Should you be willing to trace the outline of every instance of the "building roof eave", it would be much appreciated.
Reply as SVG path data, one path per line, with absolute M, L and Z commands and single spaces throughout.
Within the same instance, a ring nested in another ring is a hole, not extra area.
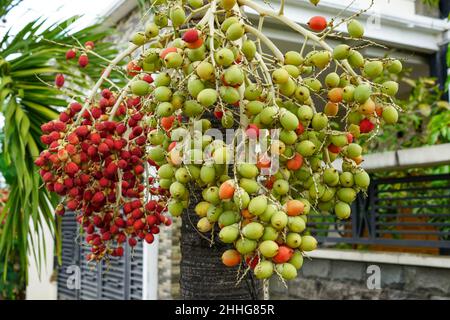
M 447 20 L 416 15 L 406 14 L 398 15 L 394 13 L 384 12 L 378 15 L 376 11 L 374 12 L 369 11 L 358 16 L 358 19 L 366 24 L 366 35 L 368 39 L 388 45 L 426 53 L 433 53 L 439 50 L 440 45 L 448 43 L 450 39 L 450 24 Z M 339 3 L 335 1 L 324 0 L 319 7 L 314 7 L 307 1 L 287 1 L 285 8 L 285 15 L 292 20 L 304 25 L 309 18 L 314 15 L 320 14 L 328 18 L 332 18 L 336 13 L 345 9 L 348 16 L 357 12 L 357 8 L 346 8 L 345 4 Z M 118 0 L 113 7 L 109 8 L 104 14 L 107 18 L 105 23 L 110 27 L 125 17 L 138 6 L 136 0 Z M 248 8 L 247 13 L 253 18 L 258 17 L 256 13 Z M 272 0 L 274 9 L 278 6 L 279 0 Z M 265 5 L 263 0 L 254 0 L 261 5 Z M 345 26 L 340 26 L 337 31 L 345 31 Z

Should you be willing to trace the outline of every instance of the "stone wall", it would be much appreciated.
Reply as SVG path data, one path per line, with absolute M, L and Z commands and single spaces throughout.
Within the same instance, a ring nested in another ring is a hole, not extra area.
M 160 239 L 158 249 L 158 299 L 165 300 L 177 299 L 179 296 L 180 262 L 181 258 L 180 247 L 180 238 L 181 234 L 180 230 L 181 224 L 181 219 L 175 219 L 173 225 L 169 228 L 161 228 Z
M 351 299 L 388 299 L 392 300 L 405 299 L 450 299 L 450 269 L 401 265 L 322 259 L 306 260 L 298 278 L 289 283 L 287 288 L 277 279 L 273 279 L 270 284 L 271 299 L 299 299 L 303 300 L 318 299 L 346 300 Z M 374 273 L 366 271 L 369 265 L 377 265 L 380 269 L 380 289 L 368 289 L 367 280 Z

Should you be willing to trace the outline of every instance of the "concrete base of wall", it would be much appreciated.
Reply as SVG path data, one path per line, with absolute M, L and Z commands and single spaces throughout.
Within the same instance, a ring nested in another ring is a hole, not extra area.
M 388 299 L 392 300 L 405 299 L 450 299 L 450 269 L 420 266 L 352 261 L 347 261 L 328 259 L 313 259 L 312 261 L 306 260 L 298 278 L 288 283 L 288 289 L 276 278 L 272 279 L 270 286 L 271 299 L 300 299 L 304 300 L 317 299 L 345 300 L 350 299 Z M 373 269 L 379 270 L 379 288 L 373 288 L 375 283 Z

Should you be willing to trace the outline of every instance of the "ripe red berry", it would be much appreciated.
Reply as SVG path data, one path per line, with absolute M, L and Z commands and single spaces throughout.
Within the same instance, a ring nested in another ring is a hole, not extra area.
M 259 263 L 259 258 L 256 254 L 255 256 L 248 256 L 246 259 L 246 264 L 252 269 L 254 269 Z
M 158 226 L 154 226 L 152 227 L 151 228 L 151 233 L 154 234 L 159 234 L 160 230 Z
M 152 200 L 148 202 L 145 207 L 146 209 L 147 210 L 151 212 L 155 210 L 157 205 L 157 202 L 154 200 Z
M 44 159 L 45 158 L 39 157 L 34 161 L 35 165 L 36 165 L 40 167 L 44 166 L 46 162 Z
M 319 32 L 324 30 L 327 26 L 327 21 L 325 17 L 321 16 L 315 16 L 311 18 L 308 23 L 309 27 L 314 31 Z
M 77 137 L 82 137 L 82 138 L 87 136 L 89 132 L 89 130 L 87 126 L 84 125 L 79 127 L 75 130 L 75 133 L 79 136 Z
M 132 212 L 132 217 L 135 219 L 139 219 L 143 216 L 143 212 L 139 209 L 134 209 Z
M 99 108 L 92 108 L 91 110 L 91 114 L 94 119 L 99 119 L 102 114 L 102 110 Z
M 67 207 L 69 210 L 74 211 L 78 208 L 79 204 L 78 200 L 73 199 L 73 200 L 68 201 L 67 203 Z
M 118 166 L 120 169 L 125 169 L 128 165 L 127 161 L 126 161 L 122 159 L 120 161 L 119 159 Z
M 119 151 L 123 148 L 126 143 L 127 142 L 125 142 L 121 140 L 114 140 L 114 144 L 113 146 L 115 150 Z
M 75 113 L 78 112 L 82 109 L 82 105 L 81 104 L 77 102 L 74 102 L 69 105 L 70 110 Z
M 137 245 L 137 240 L 134 238 L 129 238 L 128 242 L 131 247 L 133 247 Z
M 93 203 L 99 204 L 104 202 L 105 198 L 105 196 L 103 192 L 98 191 L 98 192 L 95 193 L 91 200 L 92 200 Z
M 109 106 L 110 104 L 109 105 L 110 101 L 107 99 L 102 97 L 99 102 L 99 107 L 103 109 Z
M 66 127 L 66 124 L 64 122 L 55 120 L 53 123 L 54 130 L 60 132 L 61 132 L 65 131 Z
M 133 61 L 130 61 L 127 65 L 127 71 L 130 76 L 135 76 L 143 69 Z
M 135 200 L 131 202 L 131 206 L 133 209 L 137 209 L 143 206 L 142 205 L 142 204 L 140 200 Z
M 62 112 L 61 114 L 60 112 L 59 120 L 63 122 L 68 122 L 71 118 L 66 112 Z
M 106 171 L 106 172 L 109 176 L 113 176 L 117 173 L 118 167 L 114 162 L 112 162 L 107 166 Z
M 53 174 L 50 172 L 46 172 L 41 175 L 44 182 L 49 182 L 53 180 Z
M 65 186 L 62 184 L 58 182 L 57 181 L 54 185 L 54 190 L 57 194 L 62 195 L 63 195 L 65 190 Z
M 163 117 L 161 120 L 161 125 L 164 129 L 169 130 L 172 126 L 175 120 L 175 116 L 170 116 L 168 117 Z
M 63 205 L 61 204 L 60 204 L 56 207 L 55 212 L 56 214 L 60 216 L 63 216 L 65 212 L 65 209 Z
M 153 83 L 154 79 L 153 78 L 150 74 L 145 74 L 142 79 L 143 80 L 150 84 Z
M 116 126 L 116 132 L 120 135 L 122 135 L 127 129 L 127 128 L 124 124 L 120 123 Z
M 150 226 L 152 226 L 156 224 L 157 223 L 157 219 L 156 216 L 152 215 L 150 215 L 146 217 L 147 224 Z
M 123 247 L 119 247 L 115 249 L 114 250 L 112 254 L 114 256 L 120 257 L 123 256 L 124 252 L 124 251 Z
M 143 229 L 145 226 L 143 222 L 141 221 L 143 220 L 136 220 L 133 225 L 134 230 L 138 231 Z
M 69 49 L 66 53 L 66 60 L 71 60 L 75 58 L 77 53 L 75 49 Z
M 41 125 L 41 129 L 43 133 L 49 133 L 53 131 L 54 130 L 54 126 L 53 122 L 49 122 Z
M 199 33 L 198 30 L 193 28 L 194 29 L 190 29 L 185 32 L 182 38 L 185 42 L 189 43 L 193 43 L 197 41 L 199 37 Z
M 143 132 L 143 128 L 139 126 L 137 126 L 133 128 L 132 133 L 135 135 L 133 136 L 138 136 L 142 134 Z
M 144 167 L 141 165 L 137 165 L 136 167 L 135 165 L 134 171 L 137 175 L 142 174 L 144 171 Z
M 362 119 L 359 125 L 360 127 L 360 132 L 363 133 L 367 133 L 372 131 L 375 127 L 375 125 L 368 119 Z
M 145 241 L 149 244 L 153 243 L 154 239 L 154 237 L 152 233 L 147 233 L 145 236 Z
M 223 115 L 223 110 L 222 112 L 220 108 L 219 108 L 214 111 L 214 115 L 217 119 L 221 120 L 219 119 L 222 119 Z
M 126 236 L 123 232 L 121 233 L 117 236 L 117 242 L 120 243 L 124 243 L 126 239 Z
M 341 150 L 341 148 L 333 144 L 331 144 L 328 146 L 328 150 L 333 153 L 339 153 Z
M 351 133 L 347 133 L 347 139 L 348 143 L 352 143 L 353 141 L 353 135 Z
M 71 197 L 75 197 L 78 196 L 78 195 L 80 192 L 78 188 L 73 188 L 71 189 L 70 189 L 68 193 Z
M 85 44 L 85 48 L 89 50 L 92 50 L 95 46 L 93 41 L 87 41 Z
M 101 154 L 105 155 L 110 152 L 109 146 L 105 143 L 104 142 L 99 145 L 98 150 Z
M 102 236 L 102 240 L 105 241 L 107 241 L 111 239 L 111 232 L 105 232 Z
M 100 187 L 105 188 L 109 186 L 110 182 L 107 178 L 103 177 L 99 180 L 99 183 Z
M 82 54 L 79 59 L 78 62 L 78 63 L 81 68 L 85 68 L 88 64 L 89 63 L 89 59 L 87 55 L 86 54 Z
M 110 99 L 112 95 L 112 92 L 108 89 L 103 89 L 101 94 L 103 98 L 108 99 Z
M 259 135 L 259 130 L 258 126 L 254 125 L 255 124 L 250 124 L 247 129 L 246 132 L 247 136 L 251 139 L 256 139 Z
M 80 171 L 78 165 L 73 162 L 69 162 L 65 167 L 65 171 L 69 176 L 73 176 Z
M 55 84 L 57 88 L 61 88 L 64 84 L 65 82 L 65 78 L 63 74 L 57 74 L 55 78 Z
M 165 226 L 171 226 L 172 224 L 172 219 L 168 218 L 167 217 L 164 223 Z
M 302 123 L 299 122 L 299 124 L 296 130 L 297 135 L 301 135 L 305 130 L 305 129 Z

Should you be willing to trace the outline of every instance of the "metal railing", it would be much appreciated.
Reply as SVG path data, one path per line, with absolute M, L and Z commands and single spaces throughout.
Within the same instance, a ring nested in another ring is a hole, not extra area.
M 360 194 L 352 206 L 352 214 L 350 220 L 338 221 L 334 215 L 326 214 L 311 214 L 308 219 L 309 230 L 317 237 L 318 241 L 326 245 L 331 244 L 344 243 L 358 245 L 373 245 L 449 249 L 450 245 L 450 173 L 440 175 L 416 176 L 396 178 L 385 178 L 373 179 L 369 188 L 367 196 Z

